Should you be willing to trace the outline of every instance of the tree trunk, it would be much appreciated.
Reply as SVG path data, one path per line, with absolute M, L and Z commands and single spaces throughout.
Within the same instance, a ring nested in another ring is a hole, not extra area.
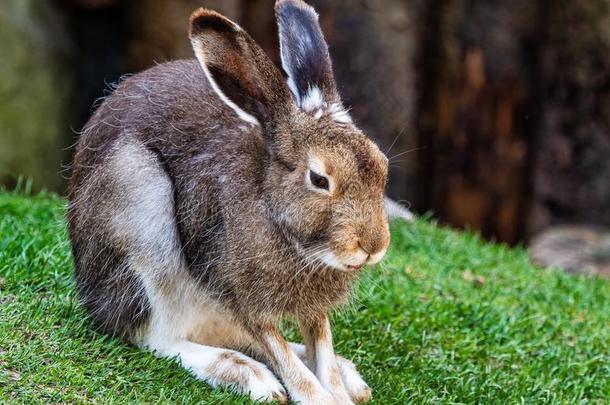
M 586 223 L 610 225 L 610 3 L 605 0 L 592 0 L 584 2 L 568 2 L 553 0 L 546 12 L 550 15 L 548 41 L 543 49 L 542 72 L 544 99 L 544 113 L 540 128 L 537 156 L 533 164 L 533 193 L 529 232 L 534 233 L 550 225 L 565 223 Z
M 531 85 L 536 65 L 528 56 L 537 51 L 537 5 L 523 0 L 508 2 L 500 1 L 480 2 L 462 0 L 430 2 L 424 16 L 424 44 L 421 57 L 418 114 L 419 147 L 422 161 L 418 178 L 419 182 L 418 207 L 432 209 L 442 220 L 459 227 L 468 227 L 479 230 L 486 236 L 515 243 L 523 233 L 519 226 L 525 211 L 525 199 L 523 193 L 526 188 L 528 138 L 535 131 L 539 109 L 537 96 Z

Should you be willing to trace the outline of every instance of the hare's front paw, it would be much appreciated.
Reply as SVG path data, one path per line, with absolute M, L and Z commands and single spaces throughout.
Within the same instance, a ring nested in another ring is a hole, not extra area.
M 333 392 L 332 394 L 334 398 L 335 402 L 334 403 L 338 405 L 355 405 L 346 389 L 342 388 L 341 390 Z
M 308 395 L 302 398 L 293 398 L 298 404 L 303 405 L 338 405 L 337 400 L 328 392 L 324 390 L 320 390 L 312 392 Z
M 291 399 L 295 402 L 301 405 L 354 405 L 354 403 L 351 399 L 350 396 L 343 386 L 335 387 L 337 389 L 326 390 L 316 381 L 312 384 L 303 384 L 293 392 L 291 392 Z
M 371 399 L 372 391 L 357 371 L 355 365 L 350 361 L 337 355 L 337 364 L 338 364 L 343 384 L 352 401 L 359 404 L 368 402 Z

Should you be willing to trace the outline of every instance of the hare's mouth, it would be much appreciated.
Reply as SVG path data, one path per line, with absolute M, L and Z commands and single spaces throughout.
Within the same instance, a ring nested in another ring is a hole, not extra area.
M 337 270 L 344 271 L 348 271 L 353 270 L 352 268 L 342 262 L 332 250 L 327 248 L 318 258 L 318 260 L 327 266 Z
M 299 243 L 297 243 L 297 249 L 302 259 L 305 263 L 314 267 L 325 267 L 340 271 L 349 272 L 358 271 L 367 264 L 367 255 L 351 255 L 344 259 L 325 243 L 317 243 L 305 247 Z
M 302 256 L 305 262 L 314 266 L 331 268 L 337 270 L 347 272 L 357 271 L 363 267 L 365 263 L 344 263 L 329 247 L 320 247 L 303 255 Z
M 297 243 L 297 250 L 301 258 L 305 264 L 315 267 L 328 267 L 339 270 L 346 271 L 347 269 L 330 248 L 324 243 L 320 242 L 304 246 L 300 243 Z

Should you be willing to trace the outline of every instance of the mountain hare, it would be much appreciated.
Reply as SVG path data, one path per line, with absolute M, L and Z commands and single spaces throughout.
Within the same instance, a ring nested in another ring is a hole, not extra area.
M 125 338 L 159 356 L 178 359 L 183 367 L 212 386 L 226 385 L 257 400 L 291 400 L 305 404 L 348 404 L 367 401 L 372 393 L 351 362 L 334 354 L 328 311 L 347 300 L 353 282 L 362 266 L 377 263 L 385 254 L 390 238 L 383 200 L 388 167 L 385 154 L 354 125 L 337 92 L 329 54 L 314 9 L 299 0 L 278 0 L 275 7 L 278 22 L 283 74 L 244 30 L 221 14 L 203 8 L 194 12 L 190 19 L 190 39 L 197 59 L 163 63 L 122 82 L 97 110 L 84 129 L 78 145 L 70 187 L 68 216 L 78 291 L 84 305 L 102 331 Z M 286 342 L 275 325 L 284 316 L 298 320 L 305 345 Z

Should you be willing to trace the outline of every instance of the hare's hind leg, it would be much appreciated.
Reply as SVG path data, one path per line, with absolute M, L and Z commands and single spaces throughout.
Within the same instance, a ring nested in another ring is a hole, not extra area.
M 214 308 L 188 299 L 188 292 L 183 302 L 174 301 L 159 297 L 153 300 L 151 320 L 147 328 L 141 335 L 140 346 L 153 351 L 157 356 L 177 359 L 181 365 L 195 376 L 214 387 L 227 386 L 240 393 L 249 395 L 253 400 L 287 402 L 287 394 L 281 383 L 265 365 L 237 351 L 225 348 L 232 347 L 241 340 L 241 331 L 234 329 L 231 323 L 223 321 Z M 163 291 L 165 297 L 168 291 Z
M 282 385 L 266 366 L 237 351 L 198 344 L 185 340 L 172 343 L 167 342 L 161 347 L 147 347 L 153 349 L 158 356 L 177 359 L 181 365 L 196 377 L 206 382 L 213 387 L 226 386 L 240 393 L 249 395 L 251 399 L 259 401 L 272 401 L 287 402 L 287 395 Z
M 202 305 L 201 300 L 205 295 L 191 276 L 185 266 L 177 229 L 171 180 L 161 166 L 156 156 L 135 140 L 127 140 L 120 144 L 109 163 L 113 177 L 112 185 L 118 190 L 125 190 L 115 202 L 115 212 L 110 221 L 114 238 L 123 244 L 129 252 L 128 267 L 141 281 L 146 294 L 148 305 L 147 321 L 136 330 L 131 337 L 134 343 L 153 352 L 160 357 L 177 358 L 184 367 L 197 377 L 215 387 L 221 385 L 233 387 L 238 392 L 248 394 L 255 400 L 286 400 L 286 394 L 281 384 L 264 365 L 236 351 L 195 343 L 189 337 L 195 328 L 201 329 L 212 309 Z

